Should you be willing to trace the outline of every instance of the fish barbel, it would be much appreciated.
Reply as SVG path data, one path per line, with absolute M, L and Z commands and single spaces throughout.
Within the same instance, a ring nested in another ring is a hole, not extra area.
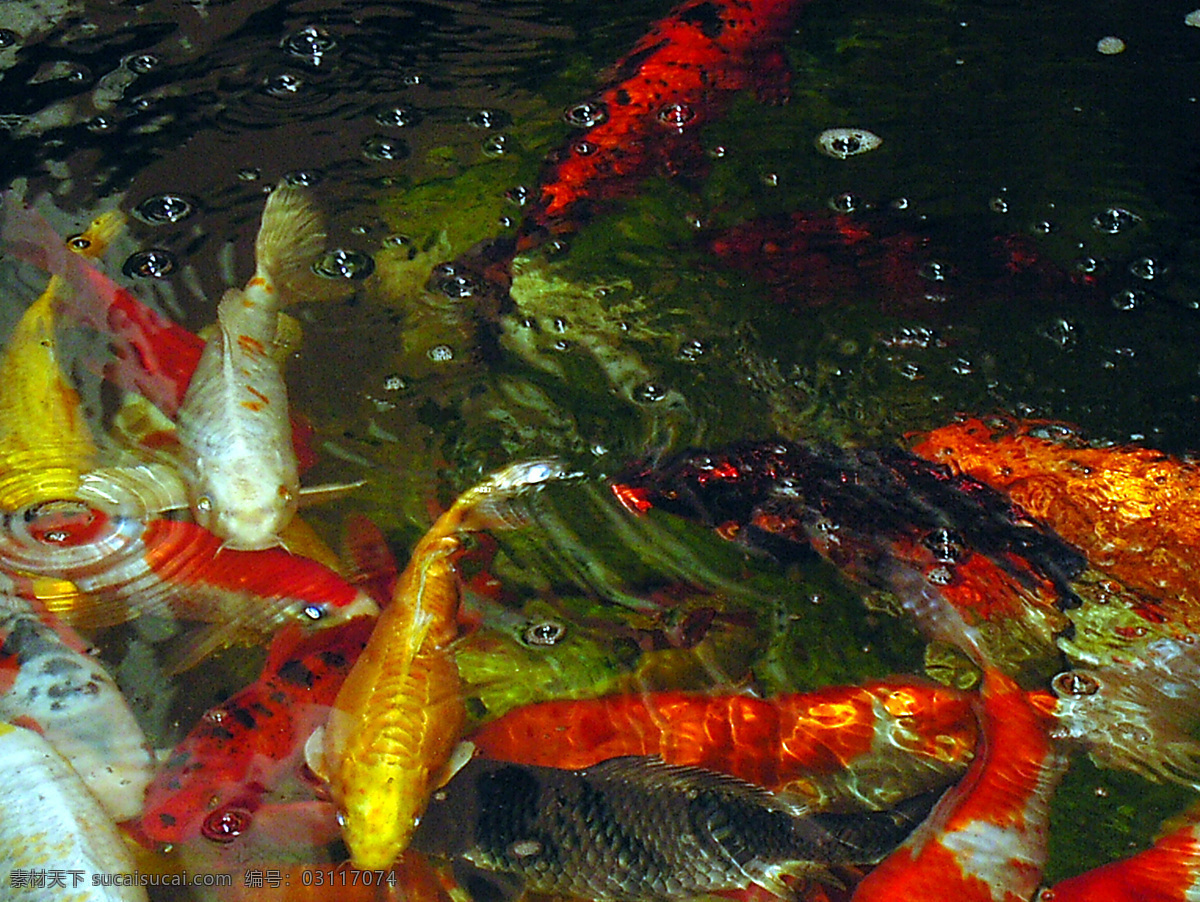
M 445 771 L 467 715 L 453 645 L 459 634 L 457 618 L 460 592 L 454 561 L 467 531 L 518 525 L 523 521 L 509 502 L 520 491 L 566 475 L 556 462 L 534 461 L 507 467 L 461 495 L 418 542 L 367 645 L 338 694 L 318 750 L 314 741 L 310 767 L 329 780 L 331 793 L 343 816 L 343 833 L 354 867 L 371 870 L 389 867 L 408 844 L 428 798 Z
M 462 869 L 477 885 L 479 870 L 519 879 L 526 889 L 605 902 L 683 899 L 758 886 L 781 898 L 791 898 L 785 877 L 817 876 L 830 864 L 873 864 L 901 842 L 914 826 L 916 820 L 887 811 L 847 815 L 810 814 L 783 797 L 735 778 L 696 767 L 669 765 L 654 757 L 620 757 L 578 771 L 541 767 L 474 758 L 434 795 L 413 841 L 416 849 L 459 857 L 476 870 Z M 916 818 L 927 812 L 931 799 L 920 800 Z
M 5 898 L 36 902 L 148 902 L 144 887 L 105 885 L 99 878 L 134 874 L 136 864 L 115 825 L 64 758 L 45 739 L 32 730 L 0 722 L 0 771 L 5 775 L 0 784 L 0 876 Z M 43 878 L 51 869 L 65 878 L 60 887 Z M 33 871 L 43 874 L 41 887 L 32 882 Z
M 256 272 L 242 289 L 229 288 L 218 305 L 217 324 L 205 346 L 178 413 L 179 436 L 190 486 L 191 508 L 196 521 L 224 539 L 229 549 L 256 550 L 281 544 L 279 533 L 295 514 L 301 493 L 297 458 L 292 444 L 286 385 L 277 347 L 282 307 L 293 301 L 331 295 L 330 284 L 313 273 L 310 264 L 324 249 L 325 230 L 306 190 L 284 183 L 274 189 L 267 200 L 255 246 Z

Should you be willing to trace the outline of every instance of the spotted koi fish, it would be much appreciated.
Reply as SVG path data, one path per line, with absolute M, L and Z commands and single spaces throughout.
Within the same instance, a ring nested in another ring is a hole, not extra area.
M 1040 890 L 1035 902 L 1189 902 L 1200 895 L 1200 826 L 1193 822 L 1171 831 L 1157 841 L 1152 847 L 1125 859 L 1108 864 L 1060 882 L 1052 887 Z
M 90 627 L 120 623 L 139 615 L 150 614 L 209 624 L 186 643 L 176 664 L 177 669 L 189 668 L 214 650 L 247 638 L 257 639 L 288 623 L 328 626 L 378 610 L 376 603 L 324 565 L 278 548 L 241 552 L 224 547 L 221 538 L 192 523 L 111 516 L 80 502 L 52 501 L 0 515 L 0 568 L 15 594 L 28 596 L 35 590 L 26 574 L 67 580 L 88 597 L 88 605 L 70 605 L 62 614 Z
M 1066 758 L 1050 737 L 1055 700 L 1044 693 L 1027 693 L 995 668 L 985 670 L 980 703 L 981 744 L 964 778 L 939 801 L 930 815 L 895 852 L 876 867 L 857 887 L 853 902 L 906 899 L 928 902 L 1025 902 L 1036 892 L 1045 863 L 1050 798 L 1066 766 Z
M 965 768 L 975 749 L 975 724 L 968 694 L 916 679 L 875 681 L 858 687 L 831 687 L 812 692 L 761 699 L 743 695 L 712 695 L 666 692 L 613 696 L 590 700 L 545 702 L 516 709 L 478 729 L 470 738 L 478 755 L 514 763 L 575 769 L 589 767 L 605 759 L 631 755 L 654 755 L 671 764 L 695 766 L 725 773 L 769 789 L 789 793 L 816 809 L 857 807 L 888 808 L 907 796 L 947 785 Z
M 102 808 L 67 761 L 36 731 L 0 722 L 0 770 L 4 775 L 0 790 L 0 877 L 6 897 L 41 902 L 57 902 L 68 899 L 84 902 L 147 902 L 146 890 L 142 886 L 105 885 L 117 875 L 132 875 L 136 865 L 111 817 Z M 42 872 L 52 869 L 64 875 L 65 885 L 34 886 L 29 875 L 35 869 Z
M 720 114 L 733 93 L 754 87 L 764 100 L 786 97 L 789 75 L 781 45 L 803 0 L 685 0 L 660 21 L 613 68 L 611 77 L 595 98 L 567 111 L 567 119 L 584 127 L 549 158 L 541 176 L 539 192 L 524 220 L 519 250 L 534 245 L 547 236 L 575 230 L 588 204 L 629 194 L 638 181 L 656 172 L 673 175 L 702 159 L 696 133 L 701 125 Z
M 111 818 L 120 822 L 136 816 L 141 810 L 143 796 L 155 765 L 141 729 L 118 687 L 80 639 L 47 611 L 36 615 L 23 600 L 0 595 L 0 718 L 35 728 L 71 765 Z
M 230 842 L 249 829 L 263 793 L 274 785 L 281 770 L 300 766 L 306 739 L 323 723 L 345 677 L 363 649 L 374 625 L 373 617 L 359 617 L 311 636 L 292 626 L 286 627 L 273 638 L 260 678 L 230 698 L 209 710 L 173 751 L 146 791 L 145 810 L 138 824 L 138 836 L 158 845 L 186 842 L 200 836 L 216 842 Z
M 459 634 L 457 615 L 460 593 L 453 561 L 468 531 L 521 523 L 508 505 L 513 495 L 565 474 L 555 462 L 537 461 L 509 466 L 462 495 L 435 523 L 416 546 L 366 647 L 339 692 L 325 729 L 319 752 L 314 745 L 309 767 L 329 780 L 331 793 L 343 815 L 343 835 L 355 868 L 387 869 L 407 846 L 433 789 L 442 779 L 467 716 L 453 645 Z

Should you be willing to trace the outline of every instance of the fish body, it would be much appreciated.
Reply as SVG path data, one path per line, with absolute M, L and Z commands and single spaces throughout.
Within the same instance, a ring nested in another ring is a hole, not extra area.
M 358 615 L 376 613 L 376 603 L 322 564 L 275 547 L 254 552 L 226 549 L 219 537 L 197 525 L 185 522 L 113 516 L 79 502 L 48 502 L 0 515 L 0 567 L 17 595 L 27 595 L 30 581 L 19 574 L 34 574 L 69 581 L 88 598 L 78 609 L 63 613 L 70 620 L 111 625 L 145 613 L 212 625 L 194 643 L 178 666 L 191 666 L 207 653 L 250 636 L 258 638 L 288 623 L 330 626 Z
M 467 716 L 453 645 L 459 634 L 457 618 L 460 593 L 454 562 L 466 531 L 513 522 L 509 501 L 514 494 L 563 474 L 556 464 L 539 461 L 509 466 L 461 495 L 417 544 L 366 647 L 339 692 L 324 733 L 321 760 L 314 769 L 328 777 L 333 798 L 342 812 L 344 836 L 354 867 L 370 869 L 388 868 L 407 846 L 429 796 L 447 767 Z
M 800 798 L 814 808 L 889 807 L 903 797 L 946 785 L 965 769 L 976 745 L 976 728 L 969 694 L 921 681 L 886 680 L 855 687 L 835 687 L 765 699 L 748 696 L 671 692 L 638 693 L 575 701 L 551 701 L 516 709 L 476 730 L 470 737 L 478 755 L 516 763 L 574 769 L 619 756 L 657 756 L 670 765 L 699 766 Z
M 758 786 L 699 768 L 668 765 L 652 757 L 615 758 L 578 771 L 473 759 L 434 795 L 413 847 L 460 857 L 478 870 L 517 878 L 526 889 L 607 902 L 680 899 L 756 886 L 786 898 L 786 877 L 815 871 L 832 864 L 875 862 L 901 841 L 913 825 L 876 814 L 859 817 L 811 815 Z
M 986 669 L 981 694 L 981 745 L 964 778 L 941 799 L 926 820 L 858 886 L 852 902 L 905 899 L 926 902 L 1027 902 L 1037 889 L 1045 862 L 1050 799 L 1067 761 L 1050 736 L 1053 724 L 1053 699 L 1039 693 L 1027 693 L 994 668 Z
M 279 533 L 296 512 L 300 492 L 298 462 L 292 446 L 286 387 L 281 363 L 275 350 L 281 310 L 303 286 L 302 272 L 324 248 L 325 232 L 305 190 L 282 183 L 268 197 L 256 243 L 256 273 L 243 288 L 227 290 L 218 307 L 218 323 L 201 356 L 178 413 L 179 435 L 191 488 L 191 506 L 195 520 L 223 538 L 230 549 L 255 550 L 279 544 Z
M 7 898 L 44 902 L 147 902 L 144 887 L 103 885 L 105 875 L 133 875 L 136 866 L 116 826 L 68 763 L 43 737 L 28 729 L 5 723 L 0 724 L 0 771 L 5 775 L 0 784 L 0 880 Z M 42 887 L 33 882 L 40 873 Z M 62 878 L 62 885 L 48 878 Z
M 1150 848 L 1124 859 L 1107 864 L 1043 889 L 1036 897 L 1036 902 L 1191 902 L 1200 896 L 1200 828 L 1193 822 L 1166 834 Z
M 373 617 L 359 617 L 316 634 L 305 634 L 295 627 L 284 627 L 272 641 L 262 673 L 256 681 L 205 713 L 157 772 L 145 795 L 145 810 L 137 828 L 141 836 L 156 844 L 178 843 L 213 834 L 211 823 L 220 822 L 224 813 L 235 808 L 252 817 L 262 795 L 278 781 L 280 773 L 301 763 L 305 741 L 324 721 L 344 679 L 364 647 L 374 625 Z
M 70 764 L 110 816 L 117 821 L 126 821 L 141 812 L 143 796 L 155 766 L 143 733 L 117 685 L 74 635 L 48 613 L 36 614 L 20 599 L 0 596 L 0 718 L 33 726 Z
M 574 231 L 588 203 L 629 194 L 640 180 L 657 172 L 672 175 L 702 160 L 697 134 L 701 125 L 718 115 L 735 92 L 755 86 L 766 100 L 786 97 L 788 75 L 781 43 L 804 0 L 686 0 L 665 16 L 614 66 L 610 80 L 596 97 L 572 113 L 585 126 L 550 157 L 541 176 L 539 194 L 523 223 L 522 245 L 528 246 L 550 234 Z

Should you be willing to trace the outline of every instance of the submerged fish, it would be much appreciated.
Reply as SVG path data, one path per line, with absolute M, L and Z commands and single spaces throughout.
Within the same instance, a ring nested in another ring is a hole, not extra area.
M 983 679 L 980 716 L 982 736 L 981 747 L 963 779 L 940 800 L 929 816 L 902 845 L 866 877 L 854 893 L 853 902 L 908 900 L 935 902 L 1027 902 L 1038 887 L 1046 860 L 1050 798 L 1066 766 L 1066 757 L 1052 739 L 1054 699 L 1042 693 L 1027 693 L 994 668 L 987 668 Z
M 531 890 L 605 902 L 689 899 L 705 894 L 759 887 L 781 898 L 791 897 L 785 878 L 817 875 L 830 864 L 872 864 L 893 849 L 914 827 L 912 818 L 891 812 L 850 815 L 811 814 L 760 787 L 701 768 L 667 765 L 657 758 L 626 757 L 609 760 L 579 771 L 521 765 L 476 758 L 462 768 L 434 797 L 415 836 L 414 848 L 458 857 L 471 867 L 459 869 L 468 889 L 489 871 Z
M 461 495 L 418 542 L 365 649 L 343 685 L 325 729 L 321 750 L 309 759 L 314 771 L 328 778 L 332 795 L 343 815 L 344 837 L 355 868 L 378 869 L 389 867 L 407 846 L 428 798 L 448 764 L 467 715 L 452 645 L 460 634 L 457 619 L 460 591 L 453 561 L 468 531 L 521 523 L 509 505 L 514 495 L 565 474 L 555 462 L 533 461 L 507 467 Z
M 280 545 L 280 532 L 295 514 L 301 494 L 298 463 L 293 446 L 282 363 L 277 352 L 282 308 L 292 301 L 318 298 L 330 293 L 329 283 L 312 273 L 311 263 L 324 249 L 325 231 L 305 189 L 284 183 L 274 189 L 267 200 L 255 246 L 256 272 L 242 289 L 230 288 L 219 303 L 217 325 L 207 342 L 178 413 L 179 434 L 191 496 L 191 508 L 196 521 L 224 539 L 228 548 L 251 551 Z
M 123 878 L 134 881 L 135 863 L 116 826 L 63 757 L 45 739 L 32 730 L 0 722 L 0 810 L 0 882 L 5 897 L 30 902 L 147 902 L 145 888 L 135 885 L 121 885 Z
M 889 807 L 905 796 L 945 786 L 966 768 L 975 748 L 976 730 L 970 695 L 925 681 L 892 679 L 851 687 L 835 687 L 765 699 L 748 696 L 674 692 L 642 693 L 576 701 L 551 701 L 516 709 L 478 729 L 469 739 L 481 756 L 517 763 L 564 768 L 588 767 L 608 758 L 632 755 L 654 755 L 673 765 L 691 765 L 725 773 L 775 791 L 784 791 L 816 808 Z
M 113 625 L 146 614 L 210 624 L 188 640 L 175 667 L 186 668 L 221 647 L 250 638 L 256 640 L 290 622 L 311 626 L 331 626 L 355 616 L 378 612 L 377 604 L 324 565 L 278 548 L 242 552 L 223 547 L 222 539 L 197 525 L 183 522 L 111 516 L 80 502 L 56 501 L 0 514 L 0 569 L 15 595 L 28 596 L 30 579 L 20 574 L 47 576 L 69 581 L 88 598 L 60 612 L 75 625 Z
M 112 818 L 118 822 L 137 816 L 155 765 L 141 729 L 119 688 L 81 641 L 50 614 L 35 615 L 21 599 L 0 596 L 0 718 L 33 727 L 66 759 Z
M 82 476 L 93 463 L 97 450 L 77 391 L 64 375 L 59 349 L 57 331 L 58 312 L 72 290 L 61 276 L 52 275 L 43 293 L 27 308 L 11 334 L 0 362 L 0 508 L 9 509 L 51 498 L 75 496 Z M 93 258 L 102 255 L 124 219 L 115 211 L 97 218 L 83 233 L 67 240 L 66 245 L 78 254 Z
M 240 814 L 238 832 L 246 831 L 263 795 L 278 781 L 281 771 L 301 765 L 304 745 L 314 730 L 323 723 L 345 677 L 365 646 L 374 624 L 373 618 L 359 617 L 314 635 L 307 635 L 292 627 L 285 627 L 273 639 L 260 677 L 253 683 L 207 712 L 168 757 L 146 792 L 144 813 L 138 824 L 138 833 L 150 842 L 166 844 L 184 842 L 201 835 L 218 842 L 233 840 L 237 834 L 223 828 L 233 813 Z

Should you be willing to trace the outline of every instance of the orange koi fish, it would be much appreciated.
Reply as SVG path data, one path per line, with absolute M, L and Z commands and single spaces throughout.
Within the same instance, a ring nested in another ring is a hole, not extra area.
M 143 795 L 151 777 L 154 763 L 140 727 L 120 690 L 79 637 L 46 611 L 36 615 L 23 600 L 0 595 L 0 718 L 33 727 L 67 760 L 114 821 L 125 821 L 141 811 Z
M 1036 902 L 1192 902 L 1200 893 L 1200 825 L 1190 823 L 1165 835 L 1150 848 L 1131 857 L 1102 866 L 1044 889 L 1037 895 Z
M 260 678 L 230 698 L 209 710 L 174 750 L 146 790 L 144 812 L 137 825 L 138 838 L 157 844 L 182 843 L 200 836 L 216 842 L 231 842 L 249 828 L 263 794 L 276 783 L 280 772 L 301 765 L 304 743 L 326 718 L 344 678 L 367 643 L 375 619 L 359 616 L 343 624 L 308 636 L 292 625 L 284 628 L 273 638 Z
M 434 524 L 417 545 L 367 646 L 339 692 L 319 749 L 314 738 L 310 767 L 329 780 L 332 796 L 342 812 L 344 836 L 354 867 L 373 869 L 388 868 L 407 845 L 431 793 L 442 777 L 467 716 L 452 646 L 459 634 L 457 615 L 460 591 L 453 562 L 467 531 L 521 523 L 508 504 L 515 494 L 565 474 L 555 462 L 535 461 L 507 467 L 462 495 Z
M 478 755 L 515 763 L 573 769 L 586 768 L 606 759 L 624 756 L 658 756 L 668 764 L 696 766 L 724 773 L 775 791 L 786 792 L 819 809 L 853 806 L 883 809 L 908 796 L 946 785 L 965 768 L 975 749 L 976 729 L 969 695 L 922 680 L 893 679 L 868 683 L 859 687 L 829 687 L 812 692 L 761 699 L 743 695 L 712 695 L 660 692 L 575 701 L 551 701 L 518 708 L 480 728 L 469 737 Z
M 176 667 L 191 667 L 206 655 L 248 635 L 258 638 L 289 622 L 328 627 L 361 614 L 377 613 L 377 604 L 324 565 L 278 548 L 259 551 L 236 551 L 224 547 L 221 539 L 198 525 L 183 522 L 111 516 L 79 502 L 55 501 L 0 515 L 0 566 L 15 594 L 30 595 L 31 586 L 20 574 L 40 575 L 68 581 L 89 597 L 89 604 L 63 614 L 72 620 L 78 618 L 93 626 L 115 624 L 141 614 L 152 614 L 211 624 L 188 642 Z
M 311 263 L 324 250 L 325 231 L 305 189 L 282 183 L 268 197 L 255 247 L 257 271 L 242 289 L 228 289 L 218 306 L 218 324 L 205 346 L 177 415 L 194 519 L 224 539 L 228 548 L 254 551 L 280 544 L 280 532 L 296 513 L 301 493 L 297 458 L 292 446 L 286 386 L 277 348 L 283 306 L 292 301 L 330 296 L 332 283 L 313 274 Z
M 541 177 L 539 193 L 525 219 L 519 250 L 534 245 L 546 236 L 574 231 L 590 202 L 627 195 L 638 181 L 656 172 L 673 175 L 702 159 L 697 134 L 700 126 L 719 115 L 734 93 L 754 86 L 762 99 L 786 98 L 789 74 L 781 45 L 803 0 L 685 0 L 660 21 L 614 66 L 609 82 L 595 98 L 568 111 L 567 120 L 585 126 L 549 159 Z
M 1066 758 L 1048 736 L 1053 725 L 1053 699 L 1041 693 L 1026 693 L 998 670 L 985 669 L 979 713 L 982 736 L 979 749 L 964 778 L 939 801 L 930 815 L 893 854 L 866 876 L 853 895 L 854 902 L 905 900 L 969 902 L 1027 902 L 1037 889 L 1045 862 L 1050 797 L 1066 767 Z
M 58 309 L 69 290 L 61 276 L 52 275 L 45 290 L 26 310 L 10 337 L 0 362 L 0 508 L 9 509 L 50 498 L 75 496 L 82 476 L 92 464 L 97 451 L 78 394 L 62 373 L 56 330 Z M 68 248 L 91 259 L 101 256 L 125 220 L 117 211 L 100 216 L 83 233 L 67 240 Z

